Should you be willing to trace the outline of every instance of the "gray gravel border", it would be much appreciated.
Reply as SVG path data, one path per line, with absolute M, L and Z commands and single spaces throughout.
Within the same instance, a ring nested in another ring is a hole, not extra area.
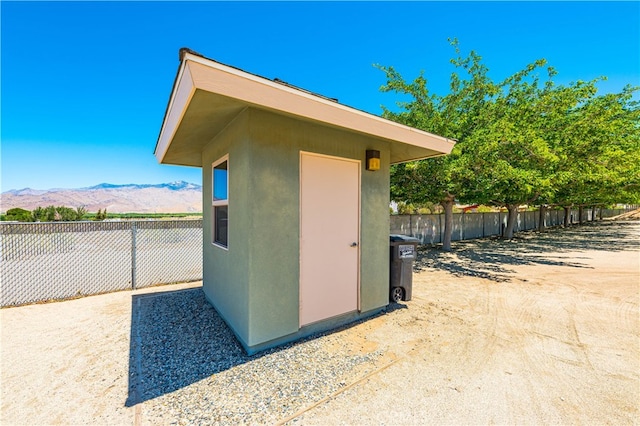
M 353 382 L 355 376 L 361 377 L 377 369 L 382 350 L 364 355 L 352 355 L 327 350 L 327 339 L 337 339 L 331 333 L 318 334 L 303 340 L 250 356 L 246 354 L 232 332 L 205 298 L 201 288 L 133 296 L 128 407 L 144 402 L 142 421 L 199 424 L 270 424 L 291 416 L 337 392 Z

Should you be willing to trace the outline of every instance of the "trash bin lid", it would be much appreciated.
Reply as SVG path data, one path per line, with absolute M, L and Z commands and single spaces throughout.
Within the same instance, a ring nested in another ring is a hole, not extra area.
M 405 235 L 395 234 L 391 234 L 390 237 L 390 242 L 399 242 L 416 243 L 420 243 L 420 241 L 418 238 L 412 237 Z

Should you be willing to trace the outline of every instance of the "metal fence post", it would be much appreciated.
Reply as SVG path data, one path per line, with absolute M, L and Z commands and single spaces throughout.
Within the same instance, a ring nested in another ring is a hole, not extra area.
M 132 290 L 136 290 L 136 238 L 137 230 L 135 221 L 131 221 L 131 230 L 132 246 L 131 251 L 132 249 L 131 264 L 131 276 Z

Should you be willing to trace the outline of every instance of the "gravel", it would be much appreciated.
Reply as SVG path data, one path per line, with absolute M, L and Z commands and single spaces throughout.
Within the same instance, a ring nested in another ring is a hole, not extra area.
M 338 342 L 339 338 L 334 333 L 316 335 L 301 341 L 270 350 L 251 356 L 247 356 L 232 332 L 207 301 L 201 288 L 180 291 L 137 296 L 133 303 L 130 363 L 129 406 L 145 401 L 143 419 L 151 423 L 202 424 L 220 423 L 231 424 L 274 423 L 338 391 L 352 381 L 354 376 L 361 376 L 376 368 L 382 355 L 381 351 L 364 354 L 347 354 L 331 350 L 331 340 Z

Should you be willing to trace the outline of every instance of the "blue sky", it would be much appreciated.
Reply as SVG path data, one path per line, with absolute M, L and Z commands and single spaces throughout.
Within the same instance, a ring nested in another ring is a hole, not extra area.
M 560 84 L 606 76 L 610 79 L 599 86 L 603 92 L 619 91 L 625 84 L 640 85 L 640 2 L 284 2 L 0 2 L 1 23 L 1 191 L 29 187 L 38 189 L 87 187 L 100 183 L 160 183 L 178 180 L 201 183 L 200 169 L 157 164 L 153 152 L 177 68 L 179 47 L 188 47 L 212 59 L 270 78 L 278 78 L 323 95 L 338 98 L 340 102 L 379 115 L 380 105 L 393 106 L 398 97 L 378 92 L 385 76 L 371 64 L 393 65 L 408 79 L 424 70 L 432 92 L 446 93 L 453 52 L 446 39 L 457 36 L 464 53 L 474 50 L 482 56 L 494 79 L 503 79 L 538 58 L 545 58 L 560 72 L 556 79 Z

